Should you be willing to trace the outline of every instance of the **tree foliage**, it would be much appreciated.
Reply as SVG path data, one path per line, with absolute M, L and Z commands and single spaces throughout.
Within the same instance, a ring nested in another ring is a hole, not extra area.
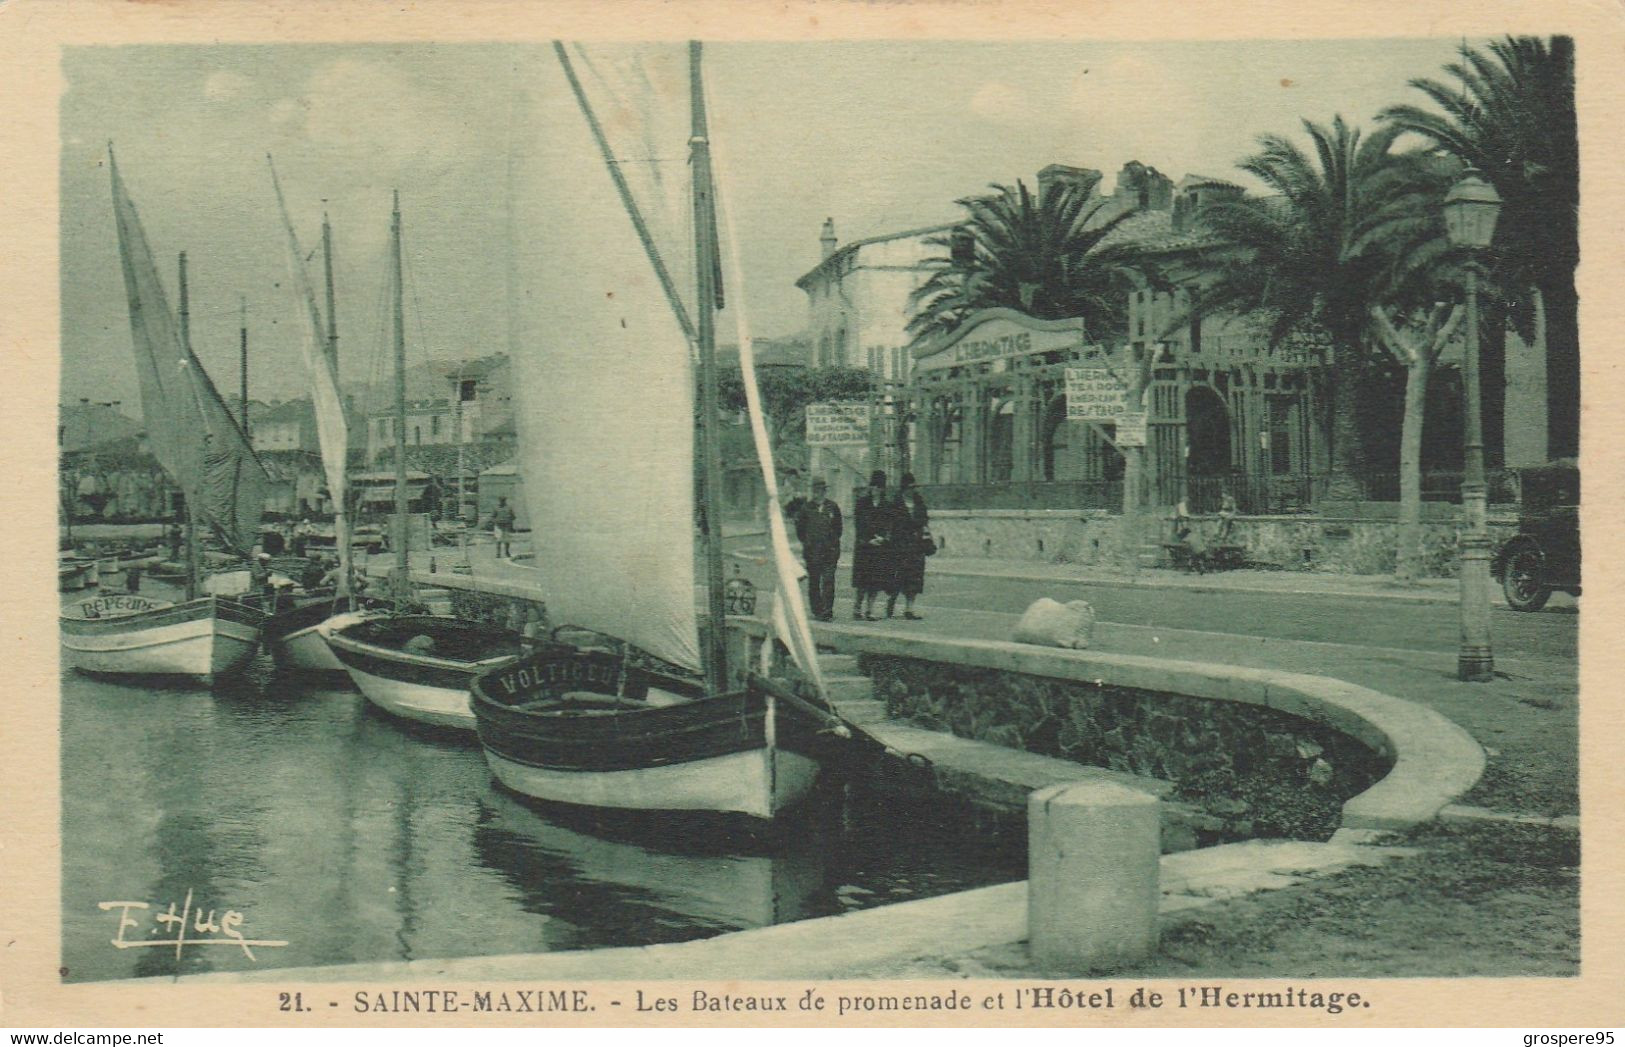
M 808 404 L 830 401 L 866 400 L 870 394 L 872 377 L 867 370 L 835 367 L 813 369 L 797 367 L 765 367 L 757 369 L 758 387 L 770 437 L 775 445 L 803 429 L 804 411 Z M 742 371 L 737 367 L 719 369 L 718 378 L 719 407 L 729 411 L 744 411 L 747 407 Z
M 1202 209 L 1197 218 L 1216 239 L 1204 256 L 1210 276 L 1193 296 L 1190 313 L 1258 313 L 1268 318 L 1270 344 L 1278 345 L 1295 335 L 1324 335 L 1332 347 L 1326 375 L 1331 385 L 1333 498 L 1359 498 L 1349 478 L 1360 461 L 1356 388 L 1369 363 L 1368 304 L 1419 288 L 1435 253 L 1439 232 L 1436 203 L 1428 200 L 1427 168 L 1419 158 L 1397 156 L 1392 150 L 1400 131 L 1390 125 L 1368 136 L 1336 116 L 1329 126 L 1303 121 L 1312 148 L 1307 151 L 1280 134 L 1260 137 L 1260 150 L 1238 164 L 1272 191 L 1270 196 L 1225 198 Z
M 1444 68 L 1450 81 L 1420 78 L 1409 82 L 1437 107 L 1436 111 L 1413 105 L 1394 105 L 1380 114 L 1390 127 L 1423 136 L 1439 149 L 1481 170 L 1504 200 L 1495 236 L 1493 274 L 1507 312 L 1527 339 L 1535 334 L 1534 290 L 1538 292 L 1546 311 L 1549 449 L 1552 456 L 1577 453 L 1579 400 L 1578 304 L 1573 279 L 1579 256 L 1578 233 L 1579 173 L 1573 42 L 1570 38 L 1508 37 L 1489 45 L 1487 52 L 1462 45 L 1459 61 Z
M 991 194 L 958 200 L 968 216 L 954 233 L 929 238 L 927 242 L 950 253 L 925 260 L 932 274 L 911 296 L 908 330 L 918 342 L 949 333 L 975 311 L 997 307 L 1010 308 L 1040 319 L 1084 317 L 1093 338 L 1109 339 L 1120 335 L 1125 324 L 1131 270 L 1128 252 L 1102 244 L 1134 211 L 1107 215 L 1108 202 L 1066 182 L 1047 183 L 1036 196 L 1019 179 L 1014 187 L 993 184 Z M 969 237 L 967 245 L 956 249 L 955 237 Z

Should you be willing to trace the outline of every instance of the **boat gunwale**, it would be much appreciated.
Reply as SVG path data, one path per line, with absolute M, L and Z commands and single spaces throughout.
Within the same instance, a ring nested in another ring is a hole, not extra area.
M 258 630 L 263 628 L 266 617 L 263 612 L 253 606 L 225 598 L 211 595 L 159 608 L 106 617 L 88 618 L 59 614 L 59 626 L 69 635 L 93 636 L 160 628 L 208 618 L 215 618 Z

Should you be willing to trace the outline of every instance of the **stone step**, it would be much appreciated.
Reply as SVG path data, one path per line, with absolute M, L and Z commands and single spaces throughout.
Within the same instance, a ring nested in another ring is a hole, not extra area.
M 824 679 L 825 686 L 832 699 L 843 700 L 870 699 L 873 694 L 873 682 L 869 677 L 857 675 L 833 675 L 825 674 Z
M 836 699 L 833 704 L 843 718 L 860 726 L 878 723 L 887 720 L 887 711 L 884 703 L 875 699 L 854 699 L 850 700 Z
M 820 668 L 826 676 L 857 674 L 857 656 L 848 654 L 820 653 L 819 658 Z

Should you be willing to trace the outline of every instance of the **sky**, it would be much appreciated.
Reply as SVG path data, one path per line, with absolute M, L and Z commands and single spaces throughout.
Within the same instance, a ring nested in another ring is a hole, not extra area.
M 525 45 L 172 45 L 66 48 L 61 116 L 62 398 L 121 401 L 125 413 L 138 414 L 134 367 L 105 166 L 109 141 L 172 292 L 175 254 L 188 251 L 194 349 L 228 399 L 237 389 L 240 300 L 249 326 L 251 396 L 268 400 L 304 395 L 299 333 L 265 156 L 272 153 L 305 252 L 317 250 L 324 209 L 333 223 L 343 380 L 360 384 L 382 375 L 388 341 L 383 279 L 392 190 L 399 190 L 403 212 L 408 358 L 480 356 L 508 349 L 505 174 L 511 149 L 513 84 L 540 52 Z M 953 200 L 1057 163 L 1101 169 L 1108 189 L 1124 162 L 1138 159 L 1175 179 L 1194 173 L 1249 181 L 1235 166 L 1267 132 L 1305 141 L 1300 121 L 1343 117 L 1366 127 L 1387 104 L 1426 101 L 1406 81 L 1438 76 L 1461 42 L 1455 38 L 1339 41 L 969 43 L 965 42 L 731 43 L 705 50 L 715 132 L 726 137 L 725 187 L 734 216 L 753 328 L 760 337 L 794 334 L 806 327 L 806 298 L 793 284 L 820 259 L 819 228 L 831 216 L 841 242 L 949 221 L 959 216 Z

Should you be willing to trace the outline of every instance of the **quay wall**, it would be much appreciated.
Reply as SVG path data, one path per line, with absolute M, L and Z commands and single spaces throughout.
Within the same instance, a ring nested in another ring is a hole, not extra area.
M 942 509 L 931 512 L 931 528 L 945 556 L 1091 565 L 1127 566 L 1129 559 L 1173 541 L 1172 520 L 1151 512 L 1143 517 L 1139 541 L 1127 543 L 1121 516 L 1100 510 Z M 1372 502 L 1346 514 L 1243 516 L 1235 518 L 1228 543 L 1241 546 L 1249 566 L 1295 571 L 1347 574 L 1385 574 L 1394 571 L 1397 545 L 1396 505 Z M 1456 572 L 1458 525 L 1455 505 L 1423 503 L 1422 571 L 1425 576 L 1448 577 Z M 1490 520 L 1491 539 L 1496 545 L 1517 533 L 1516 517 L 1495 514 Z M 1196 528 L 1211 542 L 1217 534 L 1218 519 L 1207 517 L 1196 519 Z
M 1089 759 L 1176 783 L 1177 793 L 1206 808 L 1225 838 L 1250 827 L 1254 836 L 1279 835 L 1284 830 L 1396 830 L 1427 822 L 1477 784 L 1485 765 L 1485 753 L 1466 731 L 1431 709 L 1340 680 L 1312 675 L 1132 655 L 914 634 L 904 636 L 840 624 L 821 624 L 815 629 L 820 644 L 860 656 L 891 716 L 919 718 L 943 728 L 1014 747 L 1050 749 L 1082 764 Z M 1269 777 L 1294 783 L 1305 798 L 1290 802 L 1263 788 Z M 1334 825 L 1308 800 L 1311 788 L 1319 793 L 1317 804 L 1340 803 Z M 765 626 L 753 621 L 745 625 L 759 634 Z

